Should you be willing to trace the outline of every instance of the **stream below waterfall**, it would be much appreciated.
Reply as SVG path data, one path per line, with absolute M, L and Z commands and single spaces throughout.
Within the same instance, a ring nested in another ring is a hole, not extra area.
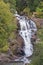
M 20 60 L 18 61 L 23 61 L 25 63 L 30 63 L 31 60 L 27 59 L 27 57 L 30 57 L 33 53 L 33 46 L 31 40 L 32 31 L 29 24 L 29 20 L 27 21 L 24 16 L 19 16 L 21 15 L 16 14 L 18 21 L 19 19 L 20 28 L 21 28 L 19 32 L 19 35 L 23 38 L 24 42 L 24 48 L 23 49 L 25 54 L 23 58 L 19 59 L 16 59 L 16 61 Z M 18 15 L 18 16 L 17 17 L 17 15 Z M 36 25 L 35 24 L 35 26 L 36 26 Z M 36 28 L 36 30 L 37 30 L 37 29 Z

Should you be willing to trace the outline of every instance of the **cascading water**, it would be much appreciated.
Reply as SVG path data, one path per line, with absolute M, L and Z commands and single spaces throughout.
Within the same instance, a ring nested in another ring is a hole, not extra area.
M 19 33 L 24 40 L 24 46 L 25 44 L 24 49 L 25 54 L 24 58 L 20 59 L 24 61 L 24 63 L 31 63 L 29 62 L 31 61 L 26 58 L 29 57 L 33 54 L 33 45 L 31 43 L 31 34 L 32 32 L 30 26 L 28 22 L 25 18 L 25 17 L 22 16 L 22 17 L 17 14 L 15 14 L 19 16 L 16 18 L 20 21 L 19 22 L 21 30 L 20 29 Z
M 24 20 L 26 19 L 22 19 L 19 21 L 21 28 L 21 29 L 19 33 L 22 37 L 24 39 L 24 43 L 25 45 L 24 50 L 26 57 L 28 57 L 32 55 L 33 51 L 33 45 L 31 43 L 31 31 L 30 26 L 27 21 Z

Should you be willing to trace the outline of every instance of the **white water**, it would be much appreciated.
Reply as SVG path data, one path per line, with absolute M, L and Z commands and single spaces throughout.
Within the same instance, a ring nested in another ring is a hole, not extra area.
M 25 17 L 22 17 L 18 15 L 17 19 L 19 20 L 20 26 L 21 29 L 19 33 L 24 40 L 24 45 L 25 43 L 24 49 L 25 55 L 23 59 L 20 59 L 25 62 L 23 63 L 30 63 L 31 60 L 28 60 L 27 57 L 30 57 L 33 53 L 33 46 L 31 42 L 31 38 L 32 32 L 29 24 L 28 21 L 26 21 Z M 35 28 L 35 30 L 36 30 L 36 29 Z
M 27 21 L 24 20 L 26 19 L 22 19 L 19 21 L 21 28 L 21 29 L 19 33 L 22 37 L 24 40 L 25 48 L 24 46 L 24 51 L 26 55 L 26 57 L 28 57 L 32 55 L 33 51 L 33 47 L 31 43 L 31 31 L 30 26 Z M 27 27 L 28 27 L 28 28 L 27 29 Z

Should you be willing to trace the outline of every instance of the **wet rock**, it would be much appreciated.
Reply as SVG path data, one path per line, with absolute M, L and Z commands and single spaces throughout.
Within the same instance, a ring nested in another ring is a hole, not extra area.
M 17 21 L 17 28 L 18 26 L 17 30 L 18 30 L 22 29 L 20 27 L 19 21 Z
M 21 57 L 19 56 L 24 56 L 25 54 L 24 50 L 22 48 L 18 48 L 17 55 L 17 56 Z
M 24 41 L 22 37 L 18 34 L 16 39 L 11 41 L 10 45 L 9 43 L 9 49 L 10 47 L 8 54 L 10 55 L 14 55 L 19 56 L 25 55 L 24 50 L 23 52 L 24 48 L 23 50 L 24 46 Z M 13 53 L 14 54 L 12 54 L 12 53 Z
M 19 43 L 18 42 L 19 47 L 24 47 L 24 40 L 23 39 L 19 34 L 16 39 Z

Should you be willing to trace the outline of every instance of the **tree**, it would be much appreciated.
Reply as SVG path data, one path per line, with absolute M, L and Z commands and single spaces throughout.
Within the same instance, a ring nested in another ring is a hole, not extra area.
M 23 11 L 23 10 L 26 6 L 26 1 L 24 0 L 16 0 L 16 8 L 18 12 Z
M 28 7 L 29 7 L 31 12 L 35 11 L 37 6 L 39 5 L 40 1 L 41 0 L 27 0 L 26 2 Z
M 37 15 L 37 17 L 42 18 L 43 18 L 43 1 L 41 1 L 39 5 L 36 9 Z
M 26 8 L 26 7 L 30 8 L 31 13 L 32 12 L 35 11 L 37 6 L 39 5 L 40 1 L 41 0 L 16 0 L 16 6 L 18 11 L 24 11 L 22 10 Z
M 10 9 L 14 11 L 15 13 L 16 7 L 16 0 L 4 0 L 5 3 L 9 3 L 10 5 Z
M 14 27 L 12 23 L 13 17 L 13 16 L 11 12 L 10 11 L 9 5 L 4 3 L 3 1 L 0 1 L 0 50 L 3 50 L 4 47 L 5 50 L 8 49 L 8 41 L 9 35 L 14 28 L 15 30 L 15 24 Z

